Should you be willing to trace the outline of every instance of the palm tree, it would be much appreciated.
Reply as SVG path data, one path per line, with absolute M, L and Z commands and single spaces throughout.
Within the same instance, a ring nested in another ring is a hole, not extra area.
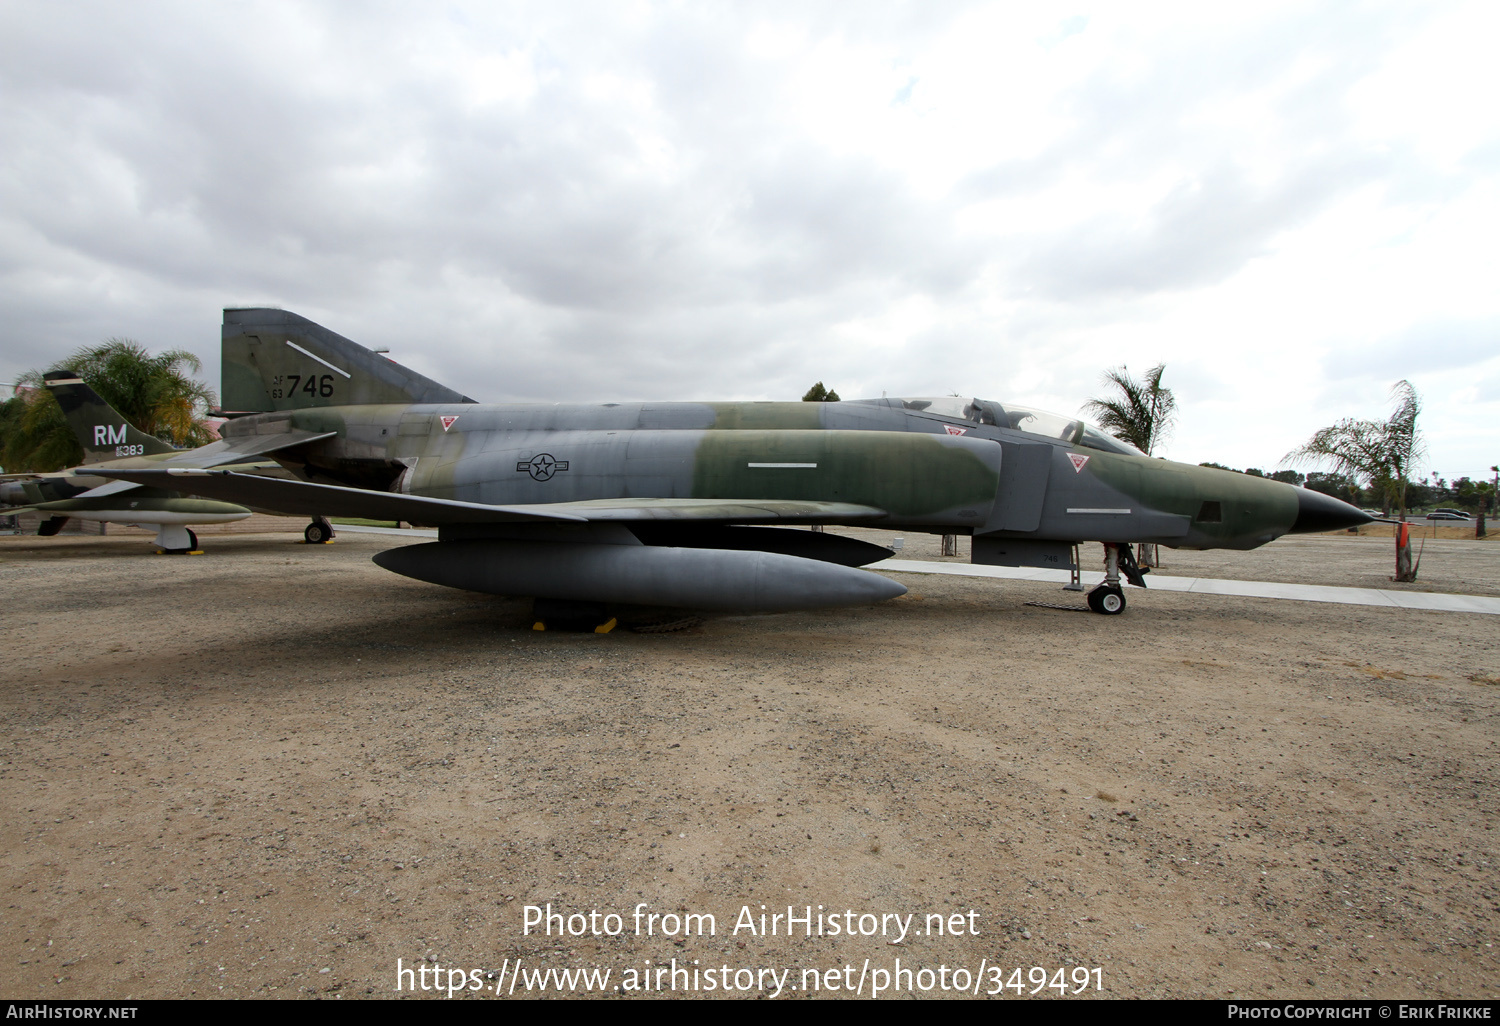
M 1104 381 L 1115 389 L 1115 396 L 1090 399 L 1083 407 L 1084 412 L 1094 417 L 1102 428 L 1128 442 L 1148 456 L 1169 436 L 1176 412 L 1176 401 L 1172 391 L 1160 385 L 1165 363 L 1149 369 L 1141 382 L 1130 377 L 1127 367 L 1112 369 L 1104 375 Z
M 1403 583 L 1416 580 L 1417 568 L 1412 564 L 1406 520 L 1406 492 L 1409 476 L 1423 455 L 1422 441 L 1415 426 L 1421 405 L 1412 384 L 1403 379 L 1392 387 L 1392 396 L 1397 408 L 1386 421 L 1344 419 L 1317 432 L 1308 442 L 1289 453 L 1282 462 L 1332 465 L 1335 470 L 1356 480 L 1368 480 L 1371 487 L 1381 491 L 1386 512 L 1394 502 L 1399 508 L 1402 523 L 1397 529 L 1396 580 Z
M 214 437 L 202 415 L 216 401 L 213 391 L 188 375 L 201 370 L 201 362 L 194 354 L 176 348 L 154 356 L 132 339 L 114 338 L 80 350 L 53 365 L 53 369 L 71 369 L 137 428 L 180 447 L 204 445 Z M 18 378 L 17 397 L 6 404 L 0 419 L 2 463 L 10 471 L 46 472 L 81 463 L 84 455 L 50 391 L 43 387 L 42 372 L 31 371 Z
M 0 408 L 0 463 L 11 473 L 49 472 L 82 463 L 83 452 L 57 403 L 46 389 L 18 383 L 15 395 Z M 22 381 L 28 381 L 34 376 L 29 372 Z
M 1420 409 L 1419 397 L 1409 381 L 1401 380 L 1394 385 L 1391 393 L 1397 407 L 1387 421 L 1344 419 L 1315 433 L 1308 442 L 1287 454 L 1282 463 L 1325 465 L 1356 480 L 1366 480 L 1382 493 L 1387 511 L 1393 504 L 1399 508 L 1402 519 L 1406 516 L 1406 492 L 1410 474 L 1424 453 L 1416 422 Z
M 1100 427 L 1128 442 L 1147 455 L 1153 455 L 1154 449 L 1166 439 L 1175 418 L 1176 401 L 1172 391 L 1160 385 L 1165 366 L 1162 362 L 1147 371 L 1144 380 L 1138 382 L 1129 375 L 1127 367 L 1111 369 L 1104 376 L 1105 383 L 1115 388 L 1116 396 L 1091 399 L 1083 405 L 1083 411 L 1097 419 Z M 1159 546 L 1144 544 L 1137 545 L 1137 561 L 1142 567 L 1160 566 Z

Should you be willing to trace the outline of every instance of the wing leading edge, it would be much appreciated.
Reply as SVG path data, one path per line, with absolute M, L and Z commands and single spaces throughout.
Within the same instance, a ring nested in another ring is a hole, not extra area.
M 883 509 L 856 504 L 792 500 L 652 499 L 619 499 L 511 506 L 498 506 L 258 476 L 204 468 L 170 468 L 157 470 L 93 469 L 92 473 L 155 487 L 299 515 L 348 517 L 403 521 L 440 526 L 472 523 L 682 521 L 746 524 L 876 520 L 887 515 Z

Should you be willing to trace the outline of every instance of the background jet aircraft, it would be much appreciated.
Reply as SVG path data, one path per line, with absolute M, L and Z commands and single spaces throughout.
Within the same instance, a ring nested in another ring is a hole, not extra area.
M 241 472 L 286 474 L 277 464 L 264 461 L 245 463 L 241 453 L 220 443 L 192 451 L 179 450 L 133 426 L 72 371 L 60 370 L 44 374 L 44 382 L 56 399 L 85 453 L 84 465 L 52 474 L 12 475 L 0 485 L 1 513 L 37 511 L 52 515 L 39 528 L 40 535 L 55 535 L 70 518 L 157 529 L 156 544 L 167 552 L 197 551 L 198 538 L 188 525 L 223 523 L 246 519 L 253 511 L 245 506 L 96 476 L 95 471 L 185 463 L 191 466 L 232 464 Z M 309 541 L 323 541 L 333 536 L 326 520 L 317 516 L 308 529 Z
M 111 475 L 229 501 L 299 512 L 402 520 L 439 527 L 438 542 L 389 550 L 374 557 L 378 565 L 417 579 L 483 592 L 577 602 L 713 610 L 782 610 L 874 602 L 904 593 L 900 584 L 855 568 L 884 558 L 890 550 L 822 533 L 779 529 L 776 525 L 842 524 L 972 535 L 975 563 L 1073 568 L 1074 543 L 1100 540 L 1106 549 L 1106 580 L 1088 599 L 1099 613 L 1124 610 L 1120 573 L 1144 584 L 1129 557 L 1129 542 L 1192 548 L 1254 548 L 1286 533 L 1326 530 L 1368 522 L 1367 514 L 1325 495 L 1235 473 L 1151 459 L 1081 421 L 992 401 L 943 397 L 812 403 L 611 403 L 584 405 L 479 404 L 289 311 L 229 308 L 223 324 L 223 404 L 244 415 L 223 426 L 225 444 L 245 447 L 258 438 L 287 439 L 267 452 L 300 480 L 270 480 L 203 468 L 111 471 Z
M 180 453 L 169 444 L 132 426 L 71 370 L 47 372 L 43 382 L 52 391 L 85 453 L 85 464 L 75 469 L 50 474 L 15 475 L 0 484 L 0 503 L 16 508 L 0 509 L 0 513 L 36 511 L 51 514 L 38 530 L 41 535 L 56 535 L 70 518 L 157 529 L 156 543 L 164 552 L 196 551 L 199 541 L 188 525 L 232 522 L 250 517 L 252 511 L 240 505 L 146 487 L 121 488 L 119 483 L 88 474 L 91 465 L 114 467 L 146 463 L 144 459 L 168 457 Z

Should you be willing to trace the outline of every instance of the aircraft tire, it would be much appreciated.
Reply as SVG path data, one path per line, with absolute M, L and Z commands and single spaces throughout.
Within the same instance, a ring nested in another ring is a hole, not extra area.
M 199 541 L 197 535 L 190 528 L 187 532 L 189 539 L 189 551 L 195 551 L 199 550 Z
M 1126 601 L 1122 589 L 1100 586 L 1091 591 L 1087 597 L 1088 604 L 1091 610 L 1102 615 L 1117 615 L 1123 612 L 1126 606 Z
M 304 539 L 309 544 L 321 544 L 329 540 L 332 536 L 332 530 L 327 521 L 320 519 L 310 523 L 304 530 Z

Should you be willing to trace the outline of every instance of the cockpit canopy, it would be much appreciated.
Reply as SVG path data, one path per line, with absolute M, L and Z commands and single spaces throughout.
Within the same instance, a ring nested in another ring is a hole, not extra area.
M 1143 455 L 1139 450 L 1125 442 L 1080 419 L 1071 418 L 1014 404 L 1003 404 L 993 401 L 955 396 L 941 396 L 857 401 L 880 403 L 950 419 L 1003 427 L 1065 441 L 1071 444 L 1126 455 Z

